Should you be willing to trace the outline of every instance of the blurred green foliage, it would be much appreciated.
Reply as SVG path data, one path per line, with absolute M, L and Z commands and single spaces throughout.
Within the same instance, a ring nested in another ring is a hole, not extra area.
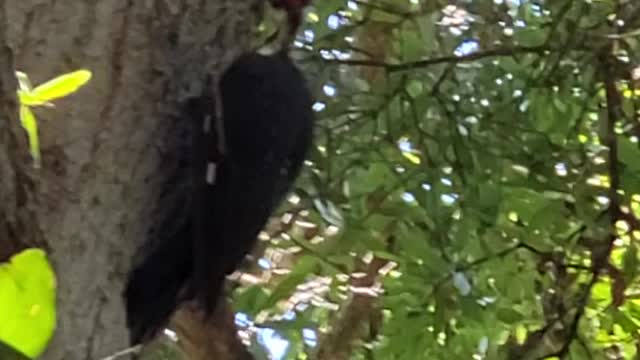
M 378 277 L 383 290 L 363 325 L 368 331 L 355 333 L 352 359 L 630 359 L 639 356 L 640 290 L 638 283 L 638 240 L 640 236 L 640 98 L 636 87 L 640 78 L 638 36 L 640 6 L 637 2 L 551 0 L 395 1 L 314 1 L 294 47 L 294 54 L 308 75 L 317 96 L 317 142 L 298 188 L 272 232 L 262 268 L 257 271 L 269 281 L 240 287 L 236 292 L 237 309 L 250 316 L 243 326 L 254 340 L 269 348 L 271 343 L 260 339 L 260 328 L 274 328 L 288 344 L 281 358 L 303 360 L 325 345 L 325 335 L 341 327 L 340 315 L 354 299 L 354 272 L 365 272 L 371 258 L 381 259 L 391 268 Z M 316 331 L 318 341 L 305 340 L 304 329 Z

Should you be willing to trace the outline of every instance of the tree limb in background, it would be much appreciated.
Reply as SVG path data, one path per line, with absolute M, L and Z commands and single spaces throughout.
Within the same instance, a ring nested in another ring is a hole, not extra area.
M 358 291 L 358 289 L 365 289 L 374 290 L 378 277 L 379 272 L 389 261 L 376 257 L 374 257 L 366 266 L 364 277 L 351 277 L 352 296 L 349 302 L 342 306 L 342 311 L 338 316 L 330 330 L 321 341 L 315 359 L 318 360 L 346 360 L 350 359 L 357 342 L 362 340 L 369 334 L 366 330 L 370 328 L 365 325 L 375 321 L 379 314 L 375 314 L 380 310 L 376 308 L 377 296 L 370 291 Z
M 234 321 L 234 314 L 227 302 L 222 302 L 208 322 L 202 321 L 203 315 L 202 311 L 190 304 L 185 305 L 172 317 L 172 328 L 178 333 L 178 344 L 186 356 L 185 359 L 196 360 L 223 359 L 232 360 L 254 360 L 252 356 L 238 337 Z

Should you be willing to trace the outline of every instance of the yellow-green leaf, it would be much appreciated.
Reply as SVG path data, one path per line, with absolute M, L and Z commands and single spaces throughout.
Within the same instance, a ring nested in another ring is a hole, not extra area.
M 69 95 L 77 90 L 91 79 L 92 73 L 87 70 L 79 70 L 59 76 L 38 86 L 31 91 L 32 96 L 36 99 L 42 102 L 46 102 Z
M 420 153 L 416 151 L 404 151 L 403 150 L 402 155 L 412 163 L 418 165 L 421 163 L 421 159 L 418 154 Z
M 40 152 L 38 132 L 37 121 L 33 113 L 30 108 L 24 105 L 20 105 L 20 121 L 28 136 L 30 152 L 34 160 L 34 166 L 39 169 L 40 166 Z
M 54 331 L 56 322 L 55 305 L 55 276 L 44 252 L 39 249 L 27 249 L 11 258 L 10 262 L 0 264 L 0 341 L 32 358 L 39 356 L 45 349 Z
M 21 105 L 30 106 L 48 106 L 53 107 L 53 104 L 38 97 L 32 92 L 20 90 L 16 93 L 18 94 L 18 98 Z

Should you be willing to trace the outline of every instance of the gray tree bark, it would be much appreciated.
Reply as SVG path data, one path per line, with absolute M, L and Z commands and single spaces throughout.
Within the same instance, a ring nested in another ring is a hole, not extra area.
M 0 131 L 0 261 L 24 247 L 37 246 L 48 250 L 58 277 L 58 327 L 44 359 L 51 360 L 100 359 L 126 347 L 127 340 L 121 292 L 132 254 L 143 239 L 162 175 L 175 159 L 162 154 L 167 150 L 178 103 L 187 96 L 201 90 L 207 73 L 216 74 L 237 55 L 248 48 L 259 0 L 117 0 L 83 1 L 0 0 L 0 89 L 2 93 Z M 55 76 L 81 68 L 93 71 L 93 79 L 75 95 L 56 101 L 56 109 L 42 109 L 36 112 L 40 127 L 43 167 L 35 171 L 31 166 L 24 134 L 19 125 L 16 110 L 14 68 L 26 72 L 36 85 Z

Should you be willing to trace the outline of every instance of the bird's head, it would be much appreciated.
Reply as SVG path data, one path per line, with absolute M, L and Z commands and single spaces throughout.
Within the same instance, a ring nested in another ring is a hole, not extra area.
M 288 22 L 288 29 L 289 35 L 294 35 L 301 23 L 303 8 L 309 4 L 311 0 L 270 0 L 271 5 L 275 8 L 284 10 L 287 14 Z

